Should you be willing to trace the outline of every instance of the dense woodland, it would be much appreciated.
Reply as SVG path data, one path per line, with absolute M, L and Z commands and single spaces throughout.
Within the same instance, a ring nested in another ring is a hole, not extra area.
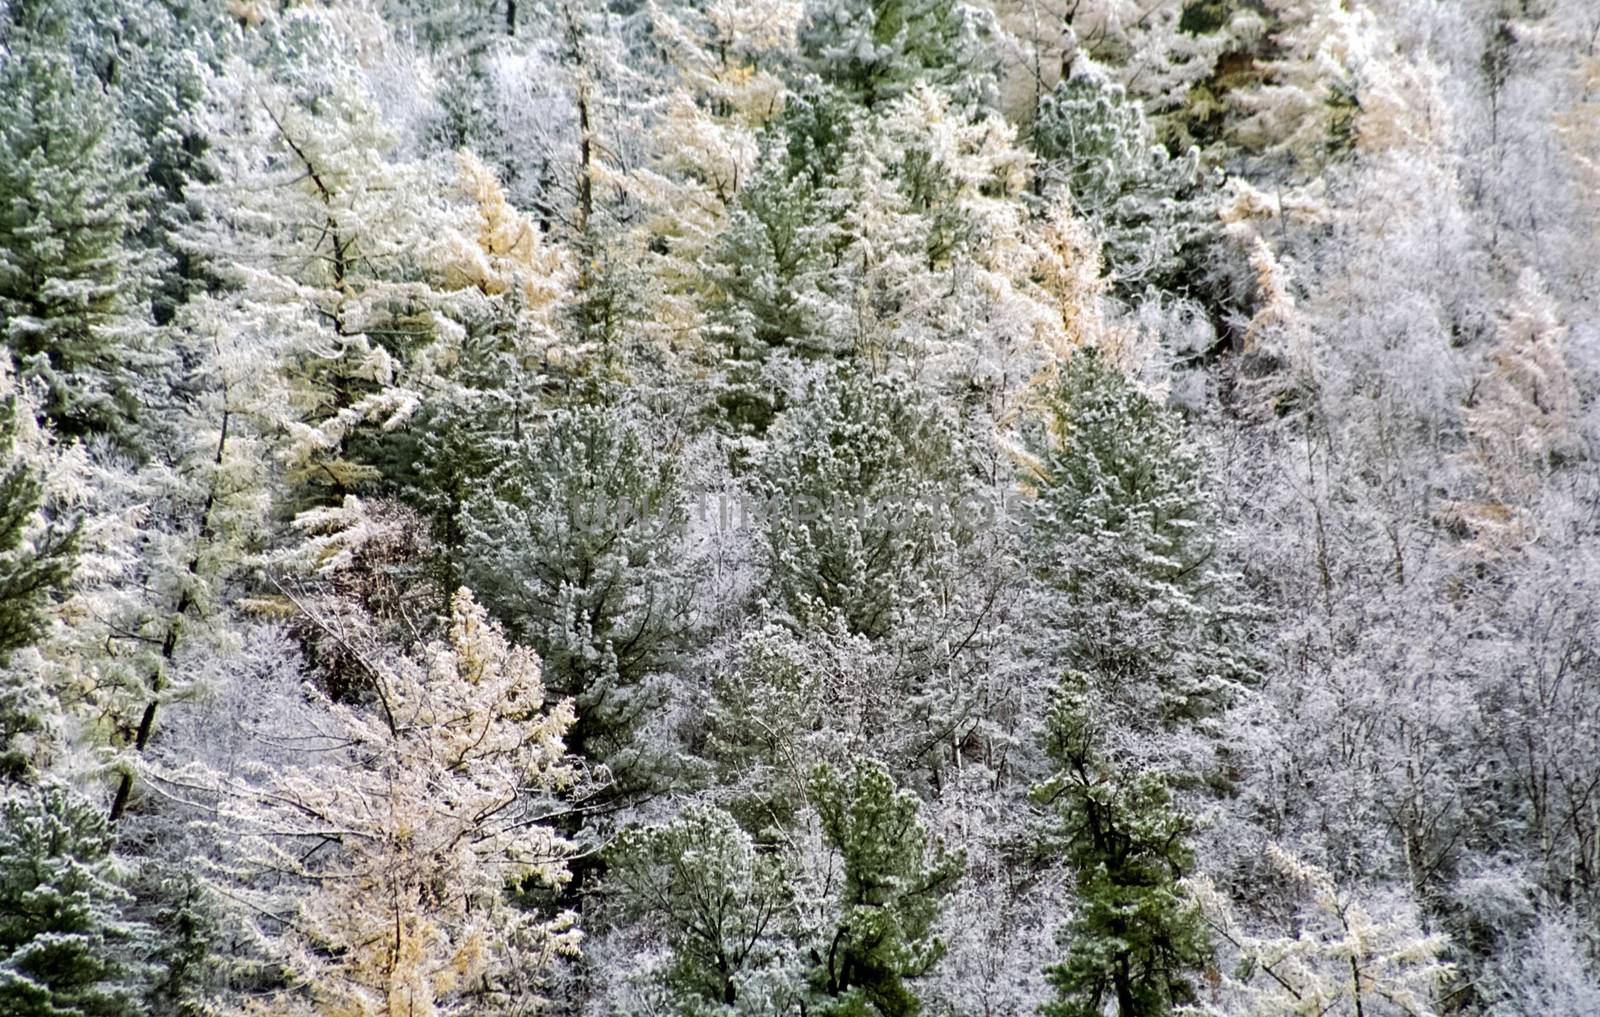
M 1600 1011 L 1600 111 L 1600 4 L 1567 0 L 0 0 L 0 925 L 0 1013 L 17 1017 L 588 1015 L 927 1017 L 1595 1017 Z

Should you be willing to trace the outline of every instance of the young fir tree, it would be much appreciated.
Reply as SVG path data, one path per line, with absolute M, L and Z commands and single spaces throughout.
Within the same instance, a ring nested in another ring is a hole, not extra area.
M 810 794 L 826 846 L 836 853 L 843 878 L 810 950 L 812 988 L 820 995 L 817 1011 L 835 1017 L 910 1017 L 921 1012 L 921 1002 L 914 990 L 915 979 L 928 973 L 944 953 L 944 946 L 933 930 L 944 899 L 964 871 L 964 855 L 946 850 L 941 840 L 930 836 L 915 793 L 897 788 L 886 766 L 863 757 L 844 772 L 824 763 L 811 775 Z
M 150 970 L 142 957 L 150 944 L 150 930 L 123 917 L 132 897 L 122 888 L 118 862 L 111 852 L 111 838 L 102 809 L 70 790 L 54 786 L 15 791 L 0 802 L 0 1011 L 19 1017 L 133 1017 L 146 1011 L 140 996 Z
M 1046 727 L 1046 749 L 1058 772 L 1032 791 L 1035 802 L 1054 813 L 1051 846 L 1058 845 L 1075 878 L 1073 914 L 1058 935 L 1067 957 L 1047 972 L 1057 997 L 1042 1009 L 1048 1017 L 1099 1017 L 1113 1001 L 1118 1017 L 1156 1017 L 1197 999 L 1190 974 L 1208 960 L 1209 949 L 1199 909 L 1186 899 L 1178 883 L 1193 866 L 1192 854 L 1184 842 L 1192 827 L 1174 805 L 1162 775 L 1106 759 L 1084 675 L 1069 675 L 1053 702 Z
M 633 736 L 660 700 L 650 680 L 661 675 L 682 647 L 688 629 L 691 586 L 682 572 L 682 527 L 687 519 L 676 458 L 657 449 L 653 437 L 609 407 L 560 410 L 520 441 L 504 445 L 500 464 L 462 508 L 460 527 L 467 539 L 467 575 L 508 629 L 540 652 L 552 691 L 575 699 L 578 719 L 566 740 L 572 752 L 611 768 L 614 795 L 632 795 L 658 786 L 666 762 Z
M 68 48 L 69 20 L 51 4 L 25 4 L 8 8 L 0 22 L 7 57 L 0 71 L 0 93 L 8 96 L 9 113 L 0 123 L 0 332 L 20 375 L 46 386 L 42 413 L 65 438 L 107 433 L 126 439 L 149 398 L 145 383 L 158 373 L 149 319 L 152 260 L 136 243 L 145 166 L 116 123 L 115 110 L 98 86 L 75 66 Z

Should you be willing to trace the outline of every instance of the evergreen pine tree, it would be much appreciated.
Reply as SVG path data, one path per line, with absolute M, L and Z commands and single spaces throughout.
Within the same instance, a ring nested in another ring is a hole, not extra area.
M 942 956 L 945 947 L 933 930 L 942 902 L 964 870 L 964 857 L 930 835 L 915 793 L 898 788 L 886 767 L 873 759 L 857 759 L 846 773 L 824 763 L 813 771 L 809 789 L 826 845 L 838 854 L 843 877 L 834 905 L 834 917 L 811 948 L 813 985 L 822 997 L 819 1012 L 835 1017 L 910 1017 L 922 1011 L 913 980 L 928 973 Z
M 876 638 L 889 634 L 903 616 L 936 598 L 959 550 L 973 536 L 963 516 L 963 498 L 969 494 L 960 433 L 944 410 L 899 377 L 843 371 L 812 384 L 804 400 L 773 431 L 767 450 L 755 465 L 753 489 L 765 502 L 764 522 L 773 599 L 803 622 L 826 627 L 839 622 L 848 631 Z
M 1085 73 L 1062 81 L 1040 99 L 1032 127 L 1032 145 L 1040 160 L 1035 187 L 1044 192 L 1064 188 L 1076 214 L 1096 227 L 1106 264 L 1120 293 L 1131 297 L 1150 285 L 1186 294 L 1200 281 L 1194 277 L 1204 244 L 1215 234 L 1215 211 L 1207 204 L 1200 173 L 1198 149 L 1175 158 L 1154 140 L 1139 103 L 1120 86 Z
M 68 49 L 69 21 L 49 3 L 9 7 L 0 23 L 7 55 L 0 69 L 0 94 L 7 96 L 9 112 L 0 122 L 0 332 L 21 377 L 44 383 L 43 414 L 64 438 L 109 432 L 126 439 L 148 398 L 144 386 L 155 372 L 157 360 L 152 351 L 148 301 L 152 280 L 152 260 L 133 240 L 143 223 L 137 209 L 142 199 L 144 166 L 115 121 L 115 111 L 94 82 L 78 72 Z
M 460 526 L 468 541 L 467 575 L 484 600 L 514 635 L 539 651 L 551 690 L 575 700 L 578 717 L 566 740 L 573 753 L 610 767 L 617 796 L 655 787 L 663 761 L 633 737 L 660 699 L 651 682 L 675 657 L 688 630 L 690 587 L 681 573 L 680 536 L 686 517 L 676 459 L 655 449 L 652 437 L 610 408 L 557 410 L 542 426 L 501 450 L 501 462 L 462 509 Z
M 1064 665 L 1089 673 L 1141 724 L 1191 719 L 1213 712 L 1225 701 L 1230 685 L 1249 670 L 1239 645 L 1239 625 L 1246 609 L 1214 567 L 1201 462 L 1176 415 L 1157 403 L 1097 350 L 1087 347 L 1070 355 L 1046 401 L 1049 433 L 1030 481 L 1038 495 L 1026 506 L 1030 517 L 1024 546 L 1036 573 L 1050 591 L 1048 611 L 1065 644 L 1059 647 Z
M 26 392 L 16 388 L 7 365 L 0 364 L 0 782 L 28 777 L 36 764 L 34 740 L 48 729 L 51 709 L 58 705 L 32 668 L 8 666 L 13 652 L 34 644 L 43 631 L 51 600 L 61 594 L 75 567 L 79 525 L 56 512 L 45 512 L 47 471 L 63 466 L 43 445 Z
M 26 404 L 0 367 L 0 666 L 12 651 L 31 644 L 38 635 L 43 623 L 43 610 L 53 591 L 59 590 L 71 573 L 77 529 L 69 520 L 46 518 L 39 513 L 45 498 L 45 477 L 26 449 L 19 445 L 19 430 L 32 427 L 32 421 L 22 419 Z
M 1053 703 L 1046 730 L 1046 748 L 1058 771 L 1032 792 L 1035 801 L 1055 813 L 1053 837 L 1075 877 L 1073 914 L 1058 936 L 1067 957 L 1047 972 L 1057 997 L 1041 1011 L 1049 1017 L 1099 1017 L 1114 1000 L 1118 1017 L 1157 1017 L 1196 999 L 1189 973 L 1203 964 L 1209 953 L 1199 909 L 1185 899 L 1177 883 L 1193 865 L 1192 853 L 1183 841 L 1192 828 L 1175 807 L 1161 774 L 1120 765 L 1104 756 L 1081 676 L 1069 676 Z
M 622 831 L 609 849 L 608 887 L 615 893 L 620 910 L 662 933 L 673 957 L 661 977 L 677 1014 L 777 1013 L 784 997 L 797 995 L 799 987 L 780 970 L 784 916 L 790 895 L 781 858 L 758 849 L 727 812 L 695 805 L 668 824 Z
M 804 50 L 820 77 L 846 91 L 859 103 L 870 110 L 901 95 L 919 79 L 948 88 L 966 101 L 989 102 L 994 98 L 996 61 L 985 43 L 993 30 L 988 13 L 962 0 L 831 0 L 815 7 L 811 21 L 800 38 Z
M 148 969 L 140 958 L 148 944 L 149 930 L 123 918 L 131 897 L 122 887 L 103 810 L 68 789 L 44 787 L 14 792 L 0 803 L 0 1010 L 15 1017 L 132 1017 L 145 1012 L 139 995 Z

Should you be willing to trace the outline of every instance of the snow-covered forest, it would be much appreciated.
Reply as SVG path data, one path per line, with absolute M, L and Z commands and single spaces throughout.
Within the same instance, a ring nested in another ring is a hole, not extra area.
M 1593 0 L 0 0 L 0 1014 L 13 1017 L 648 1015 L 652 1017 L 1597 1017 L 1600 1009 L 1600 5 Z

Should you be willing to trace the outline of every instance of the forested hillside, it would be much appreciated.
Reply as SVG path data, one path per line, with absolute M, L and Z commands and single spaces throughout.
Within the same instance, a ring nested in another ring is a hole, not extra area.
M 1600 4 L 1559 0 L 0 0 L 0 1007 L 6 1017 L 673 1015 L 680 1017 L 1598 1017 L 1600 977 Z

